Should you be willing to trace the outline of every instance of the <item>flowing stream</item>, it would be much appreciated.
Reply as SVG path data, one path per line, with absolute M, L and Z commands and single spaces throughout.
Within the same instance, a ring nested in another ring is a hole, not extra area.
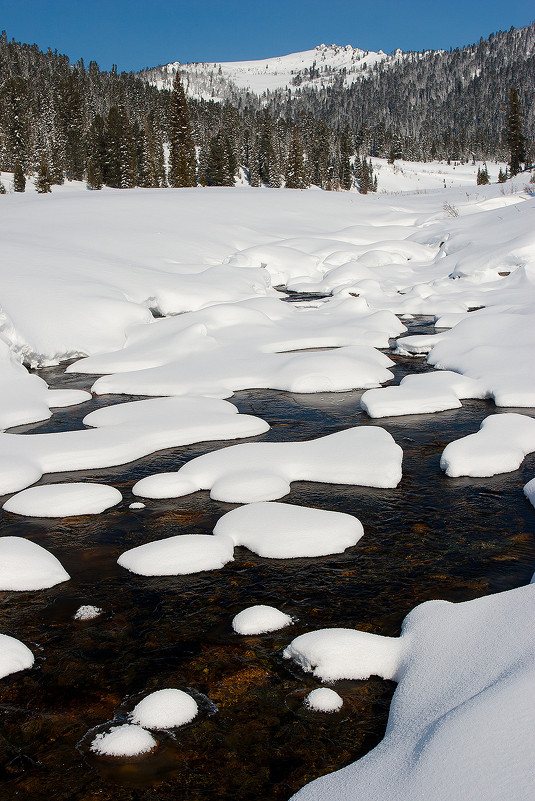
M 297 634 L 323 627 L 353 627 L 396 637 L 405 615 L 418 603 L 437 598 L 458 602 L 528 583 L 535 563 L 535 515 L 521 488 L 534 475 L 535 455 L 528 457 L 520 470 L 488 479 L 448 479 L 439 468 L 440 455 L 447 442 L 477 430 L 481 421 L 491 413 L 528 410 L 497 410 L 491 401 L 463 400 L 463 409 L 371 421 L 359 408 L 361 392 L 303 395 L 263 390 L 240 391 L 231 400 L 242 411 L 267 419 L 272 429 L 256 441 L 306 440 L 356 425 L 380 425 L 387 429 L 404 450 L 403 480 L 396 490 L 297 482 L 285 502 L 351 513 L 362 521 L 365 535 L 359 543 L 342 554 L 313 559 L 269 560 L 237 547 L 234 561 L 221 570 L 180 577 L 144 578 L 116 566 L 117 556 L 130 547 L 175 534 L 210 533 L 217 519 L 234 506 L 210 500 L 207 491 L 183 498 L 148 502 L 144 510 L 130 510 L 132 483 L 152 473 L 175 469 L 194 456 L 230 443 L 213 442 L 166 450 L 117 468 L 47 475 L 42 483 L 74 480 L 114 484 L 123 494 L 123 503 L 104 514 L 51 520 L 26 518 L 0 512 L 2 534 L 24 536 L 53 551 L 71 575 L 70 581 L 43 592 L 0 592 L 0 630 L 26 642 L 36 655 L 36 667 L 0 681 L 0 798 L 66 801 L 199 801 L 209 799 L 286 800 L 307 781 L 356 760 L 382 739 L 394 684 L 377 678 L 333 684 L 346 702 L 339 714 L 306 711 L 301 700 L 320 683 L 281 657 L 282 650 Z M 158 735 L 160 746 L 156 753 L 138 761 L 109 761 L 92 756 L 88 746 L 95 733 L 122 721 L 141 697 L 165 686 L 194 691 L 202 711 L 189 726 Z M 254 604 L 271 604 L 299 618 L 293 626 L 269 635 L 240 637 L 231 632 L 231 619 L 239 610 Z M 23 434 L 81 428 L 81 419 L 92 409 L 133 398 L 98 397 L 80 407 L 56 411 L 49 421 L 13 429 Z M 64 374 L 64 365 L 37 371 L 53 387 L 90 387 L 96 377 Z M 407 373 L 429 370 L 424 359 L 396 357 L 395 384 Z M 103 614 L 90 621 L 73 621 L 74 612 L 85 603 L 103 608 Z M 422 318 L 409 323 L 413 333 L 434 331 L 430 319 Z

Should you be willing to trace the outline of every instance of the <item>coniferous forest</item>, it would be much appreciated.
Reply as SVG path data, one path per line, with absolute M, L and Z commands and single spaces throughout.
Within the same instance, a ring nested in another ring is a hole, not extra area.
M 377 188 L 369 156 L 423 161 L 434 159 L 510 161 L 512 173 L 533 160 L 532 146 L 535 130 L 535 23 L 523 29 L 494 34 L 475 45 L 456 50 L 405 54 L 385 66 L 378 65 L 350 87 L 344 86 L 344 74 L 329 87 L 270 92 L 261 97 L 245 92 L 226 101 L 185 98 L 179 75 L 172 90 L 158 89 L 149 82 L 158 76 L 158 68 L 137 74 L 101 71 L 95 62 L 71 64 L 66 56 L 9 40 L 4 32 L 0 40 L 0 170 L 15 172 L 15 191 L 24 191 L 24 175 L 35 174 L 37 190 L 45 192 L 66 179 L 85 180 L 91 190 L 103 187 L 232 186 L 237 178 L 254 186 L 303 188 L 313 184 L 324 189 L 358 189 L 363 193 Z

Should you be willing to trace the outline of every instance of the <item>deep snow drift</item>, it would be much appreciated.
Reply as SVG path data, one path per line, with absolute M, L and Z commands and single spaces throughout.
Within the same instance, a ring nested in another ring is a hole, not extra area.
M 360 632 L 332 629 L 305 635 L 294 640 L 287 653 L 305 666 L 316 666 L 326 678 L 373 673 L 399 681 L 392 701 L 386 736 L 378 746 L 355 764 L 312 782 L 293 797 L 298 801 L 328 799 L 332 801 L 406 801 L 478 799 L 489 801 L 531 798 L 533 788 L 532 775 L 533 723 L 535 715 L 533 688 L 535 655 L 533 629 L 535 610 L 535 585 L 459 604 L 433 600 L 416 607 L 405 620 L 401 638 L 386 638 Z M 344 635 L 343 651 L 337 641 Z M 363 635 L 362 645 L 356 635 Z

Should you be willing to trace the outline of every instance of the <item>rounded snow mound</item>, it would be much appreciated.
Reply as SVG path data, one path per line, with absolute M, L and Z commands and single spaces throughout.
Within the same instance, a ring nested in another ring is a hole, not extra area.
M 28 647 L 18 640 L 10 636 L 6 635 L 0 634 L 0 679 L 13 673 L 32 667 L 34 663 L 34 656 Z
M 113 727 L 106 733 L 97 734 L 90 746 L 91 751 L 101 756 L 118 757 L 132 757 L 149 753 L 157 748 L 158 743 L 149 732 L 140 726 L 131 724 L 124 724 L 124 725 Z
M 117 561 L 119 565 L 136 574 L 147 576 L 184 575 L 207 570 L 219 569 L 229 562 L 233 560 L 233 542 L 228 538 L 209 535 L 197 535 L 193 534 L 176 536 L 138 546 L 123 553 Z
M 289 558 L 322 556 L 341 552 L 357 543 L 363 535 L 363 527 L 358 519 L 348 514 L 282 503 L 266 502 L 258 502 L 232 510 L 219 519 L 214 529 L 214 535 L 226 535 L 233 540 L 234 544 L 244 546 L 260 556 L 270 558 Z
M 343 705 L 343 700 L 339 694 L 333 690 L 328 688 L 317 688 L 309 693 L 304 700 L 305 706 L 311 710 L 323 712 L 332 712 L 339 711 Z
M 39 517 L 63 517 L 88 514 L 98 514 L 119 503 L 122 499 L 122 495 L 116 488 L 104 485 L 75 482 L 68 484 L 54 484 L 32 487 L 19 492 L 7 501 L 2 507 L 7 511 L 21 515 Z
M 198 715 L 198 704 L 189 694 L 178 689 L 169 688 L 156 691 L 152 693 L 138 703 L 133 710 L 130 716 L 132 723 L 151 729 L 163 729 L 181 726 L 190 722 Z
M 232 627 L 237 634 L 244 635 L 260 634 L 272 632 L 287 626 L 293 623 L 293 618 L 272 606 L 266 605 L 256 605 L 245 609 L 239 613 L 233 618 Z
M 62 582 L 67 581 L 70 577 L 56 557 L 39 545 L 21 537 L 7 536 L 0 538 L 0 590 L 30 591 L 50 588 Z

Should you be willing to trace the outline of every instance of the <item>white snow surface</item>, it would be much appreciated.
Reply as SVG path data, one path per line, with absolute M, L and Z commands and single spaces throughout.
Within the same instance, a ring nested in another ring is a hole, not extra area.
M 198 715 L 198 706 L 196 701 L 187 693 L 181 690 L 172 688 L 166 688 L 152 693 L 141 700 L 134 708 L 129 717 L 132 723 L 137 724 L 148 729 L 166 729 L 184 725 L 192 721 Z
M 372 312 L 364 301 L 350 297 L 320 304 L 319 308 L 303 309 L 273 298 L 265 298 L 227 304 L 216 304 L 200 311 L 160 321 L 151 326 L 137 326 L 130 331 L 124 348 L 119 351 L 84 359 L 69 366 L 67 372 L 112 373 L 98 379 L 91 390 L 98 394 L 116 393 L 150 395 L 208 394 L 227 398 L 235 391 L 252 388 L 269 388 L 300 392 L 339 391 L 378 386 L 393 377 L 388 369 L 394 362 L 375 348 L 388 346 L 389 337 L 402 333 L 406 329 L 391 312 Z M 328 352 L 293 352 L 315 348 L 336 348 Z
M 240 507 L 229 512 L 219 519 L 214 529 L 214 536 L 222 535 L 230 538 L 236 546 L 244 546 L 260 556 L 271 558 L 287 558 L 320 556 L 341 552 L 357 543 L 364 534 L 363 526 L 358 519 L 348 514 L 281 503 L 267 502 L 259 502 Z
M 102 410 L 84 420 L 91 429 L 50 434 L 0 434 L 0 493 L 18 492 L 50 472 L 100 468 L 128 462 L 165 447 L 264 433 L 268 424 L 242 414 L 219 398 L 254 386 L 302 392 L 359 388 L 378 390 L 364 402 L 381 413 L 424 411 L 482 393 L 504 407 L 535 407 L 535 381 L 531 367 L 535 342 L 535 200 L 526 174 L 500 185 L 475 187 L 476 165 L 388 165 L 374 161 L 380 184 L 378 195 L 241 188 L 88 191 L 69 182 L 44 197 L 31 192 L 2 195 L 0 299 L 0 427 L 6 428 L 48 418 L 51 407 L 83 402 L 90 396 L 78 390 L 54 391 L 24 368 L 85 356 L 70 370 L 105 375 L 93 387 L 99 392 L 135 392 L 173 396 Z M 327 680 L 377 673 L 399 680 L 385 740 L 359 763 L 302 789 L 300 799 L 403 801 L 417 799 L 493 801 L 532 797 L 531 744 L 533 586 L 463 604 L 432 602 L 413 610 L 399 639 L 337 629 L 294 648 L 300 662 Z M 356 428 L 307 443 L 245 443 L 191 460 L 175 473 L 152 477 L 136 486 L 147 497 L 177 496 L 209 488 L 213 498 L 246 503 L 274 500 L 287 494 L 293 479 L 355 483 L 395 486 L 401 477 L 401 452 L 384 430 L 364 425 L 372 439 L 359 444 Z M 516 414 L 495 414 L 476 435 L 448 444 L 442 462 L 449 474 L 480 475 L 516 469 L 534 445 L 534 419 Z M 457 376 L 406 382 L 395 394 L 376 389 L 390 378 L 390 360 L 377 350 L 405 331 L 395 316 L 434 315 L 440 330 L 434 335 L 401 337 L 398 352 L 426 355 L 431 366 Z M 31 666 L 34 656 L 21 642 L 0 638 L 0 675 Z M 273 286 L 282 283 L 292 290 L 331 293 L 326 301 L 309 301 L 286 308 Z M 184 546 L 162 543 L 146 561 L 153 570 L 174 559 L 180 573 Z M 210 548 L 225 546 L 223 536 L 204 536 Z M 176 315 L 158 321 L 153 314 Z M 331 648 L 341 638 L 339 653 Z
M 47 419 L 52 415 L 51 408 L 65 407 L 85 402 L 91 398 L 90 393 L 82 390 L 50 390 L 46 382 L 41 378 L 28 372 L 11 351 L 7 343 L 1 339 L 1 327 L 0 329 L 0 430 L 15 426 L 21 425 Z
M 0 590 L 32 591 L 49 588 L 70 579 L 69 575 L 64 569 L 58 559 L 41 546 L 29 540 L 15 536 L 1 536 L 0 541 Z
M 138 546 L 123 553 L 118 559 L 118 564 L 133 573 L 146 576 L 186 575 L 202 571 L 218 569 L 233 560 L 234 543 L 227 537 L 215 537 L 211 535 L 193 534 L 191 535 L 179 535 L 148 543 Z
M 295 661 L 306 671 L 327 682 L 343 679 L 366 679 L 374 674 L 386 679 L 395 679 L 401 664 L 402 654 L 402 646 L 400 638 L 391 638 L 347 628 L 333 628 L 308 632 L 295 638 L 283 652 L 284 657 Z
M 158 743 L 148 731 L 140 726 L 132 724 L 126 724 L 113 727 L 107 732 L 97 734 L 90 746 L 91 751 L 101 756 L 124 758 L 139 756 L 151 752 L 157 747 Z
M 51 484 L 32 487 L 14 495 L 3 504 L 3 509 L 16 514 L 37 517 L 64 517 L 91 514 L 98 514 L 119 503 L 122 499 L 122 495 L 116 488 L 99 484 L 75 482 L 68 484 Z
M 461 407 L 461 398 L 486 398 L 487 393 L 482 382 L 453 372 L 444 370 L 444 371 L 410 375 L 403 378 L 399 385 L 369 390 L 362 395 L 361 405 L 370 417 L 378 417 L 428 413 Z
M 386 61 L 396 61 L 402 54 L 398 50 L 394 56 L 388 56 L 382 51 L 374 52 L 353 47 L 349 44 L 345 46 L 320 44 L 313 49 L 270 58 L 247 61 L 212 63 L 187 63 L 173 62 L 160 68 L 163 74 L 153 79 L 149 76 L 150 82 L 160 88 L 172 88 L 175 72 L 180 71 L 186 93 L 192 97 L 215 101 L 222 101 L 227 98 L 230 89 L 247 91 L 260 95 L 266 92 L 281 89 L 292 91 L 308 87 L 319 87 L 332 84 L 335 79 L 343 75 L 344 84 L 348 86 L 369 74 L 374 65 Z
M 247 608 L 235 615 L 232 621 L 232 628 L 237 634 L 244 635 L 257 635 L 278 630 L 292 624 L 294 620 L 291 616 L 274 607 L 267 605 L 256 605 Z
M 203 397 L 185 397 L 181 398 L 161 398 L 130 402 L 102 408 L 88 414 L 82 422 L 91 429 L 53 433 L 26 435 L 0 433 L 0 493 L 4 494 L 20 490 L 40 479 L 44 473 L 106 467 L 126 463 L 164 448 L 210 440 L 221 440 L 252 436 L 266 431 L 270 427 L 261 418 L 239 414 L 235 406 L 223 400 Z
M 339 711 L 343 705 L 343 699 L 339 694 L 330 688 L 323 687 L 317 688 L 309 693 L 305 698 L 304 703 L 306 707 L 314 711 L 327 712 L 332 712 Z
M 0 678 L 3 678 L 13 673 L 33 667 L 34 662 L 34 658 L 33 654 L 28 647 L 18 640 L 8 635 L 0 634 Z
M 451 801 L 465 798 L 471 801 L 502 801 L 506 799 L 527 799 L 532 796 L 533 734 L 535 699 L 532 691 L 535 656 L 533 621 L 535 610 L 535 585 L 528 586 L 463 603 L 431 601 L 418 606 L 405 618 L 401 638 L 378 638 L 392 641 L 392 669 L 385 670 L 388 647 L 381 656 L 378 649 L 336 641 L 337 630 L 333 630 L 329 649 L 329 632 L 318 632 L 317 650 L 296 648 L 293 642 L 289 655 L 296 656 L 307 666 L 310 657 L 322 660 L 322 671 L 328 679 L 344 674 L 383 670 L 399 682 L 392 701 L 386 735 L 380 744 L 356 763 L 309 783 L 293 797 L 296 801 L 398 801 L 416 800 Z M 357 667 L 368 660 L 366 671 Z
M 140 480 L 133 487 L 133 494 L 149 498 L 180 497 L 202 489 L 209 490 L 211 498 L 232 503 L 251 503 L 278 499 L 289 493 L 291 481 L 312 481 L 389 488 L 396 487 L 401 479 L 403 452 L 388 432 L 379 427 L 354 427 L 310 441 L 275 443 L 243 443 L 205 454 L 191 460 L 174 473 L 157 474 Z
M 535 419 L 521 414 L 506 413 L 492 415 L 483 420 L 479 431 L 448 444 L 442 453 L 440 465 L 449 477 L 467 476 L 478 477 L 486 477 L 513 471 L 519 468 L 527 454 L 535 451 Z

